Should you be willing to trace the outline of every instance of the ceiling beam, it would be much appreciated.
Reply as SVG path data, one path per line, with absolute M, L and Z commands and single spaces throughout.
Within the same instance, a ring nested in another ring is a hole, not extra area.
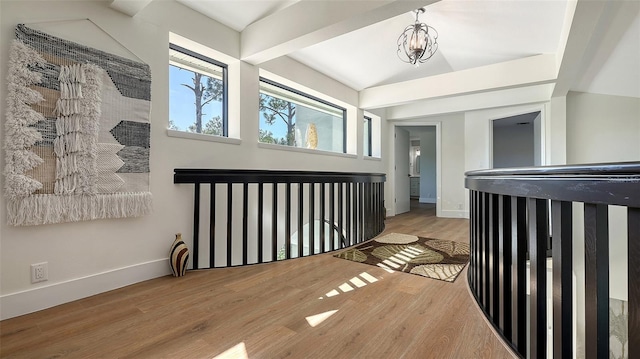
M 110 7 L 127 15 L 132 17 L 139 13 L 143 9 L 150 3 L 154 0 L 113 0 L 110 5 Z
M 246 27 L 241 34 L 241 59 L 252 64 L 256 65 L 264 62 L 329 39 L 411 11 L 439 1 L 439 0 L 373 0 L 369 1 L 300 1 Z
M 545 102 L 550 100 L 553 89 L 553 83 L 544 84 L 508 89 L 463 95 L 459 96 L 424 100 L 418 101 L 408 104 L 386 108 L 386 116 L 388 120 L 394 120 L 409 119 L 437 115 L 478 110 L 489 108 L 496 108 L 535 103 Z
M 542 54 L 525 58 L 464 70 L 386 85 L 368 88 L 361 91 L 359 95 L 359 103 L 361 108 L 368 109 L 400 105 L 415 101 L 498 90 L 553 82 L 556 78 L 557 71 L 555 54 Z
M 557 80 L 552 97 L 561 97 L 566 95 L 575 82 L 579 72 L 585 62 L 589 62 L 590 58 L 587 54 L 592 38 L 597 32 L 598 24 L 602 15 L 606 5 L 606 1 L 591 1 L 582 0 L 578 1 L 568 1 L 563 32 L 560 47 L 557 52 L 558 70 Z M 595 48 L 592 44 L 591 48 Z

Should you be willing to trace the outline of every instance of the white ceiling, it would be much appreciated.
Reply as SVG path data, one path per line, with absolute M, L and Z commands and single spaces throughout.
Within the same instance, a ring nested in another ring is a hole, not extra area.
M 301 0 L 176 0 L 179 2 L 239 32 L 243 30 L 249 25 L 260 19 L 268 16 Z
M 357 90 L 375 86 L 487 65 L 544 53 L 554 53 L 558 47 L 565 6 L 564 2 L 452 1 L 444 0 L 426 7 L 426 12 L 419 19 L 438 30 L 438 52 L 427 62 L 416 68 L 399 60 L 397 54 L 397 40 L 401 32 L 414 21 L 414 13 L 407 13 L 346 34 L 290 54 L 295 59 L 344 83 Z
M 438 32 L 439 49 L 432 59 L 416 68 L 397 59 L 397 39 L 402 30 L 414 20 L 414 13 L 406 12 L 306 46 L 286 53 L 292 58 L 358 91 L 377 86 L 496 64 L 541 54 L 561 54 L 565 50 L 562 33 L 572 24 L 566 25 L 567 0 L 444 0 L 436 2 L 425 0 L 426 12 L 419 19 L 434 27 Z M 638 2 L 619 2 L 631 4 L 631 10 L 619 6 L 601 16 L 590 41 L 590 47 L 575 65 L 577 73 L 569 86 L 571 90 L 627 96 L 640 97 L 640 7 L 633 4 Z M 177 0 L 185 5 L 215 20 L 241 32 L 250 25 L 277 14 L 300 0 L 209 0 Z M 314 22 L 316 14 L 308 13 L 308 19 L 297 18 L 291 22 Z M 333 2 L 345 1 L 365 4 L 365 0 L 329 0 Z M 393 1 L 377 1 L 386 4 Z

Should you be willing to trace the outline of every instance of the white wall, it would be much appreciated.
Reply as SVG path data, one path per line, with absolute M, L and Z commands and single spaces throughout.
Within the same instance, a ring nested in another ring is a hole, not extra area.
M 420 150 L 421 154 L 420 159 L 420 197 L 419 202 L 424 203 L 436 203 L 437 191 L 436 173 L 437 169 L 436 164 L 436 127 L 430 126 L 420 133 Z
M 464 218 L 469 218 L 468 199 L 468 191 L 464 188 L 465 158 L 465 154 L 469 145 L 465 140 L 465 119 L 464 114 L 453 114 L 439 117 L 442 123 L 441 156 L 441 197 L 437 199 L 441 206 L 443 217 Z
M 258 68 L 239 61 L 229 66 L 237 71 L 229 77 L 237 80 L 235 94 L 230 104 L 229 121 L 237 127 L 241 143 L 234 144 L 168 137 L 166 130 L 168 119 L 168 51 L 169 31 L 188 38 L 235 58 L 239 55 L 239 34 L 173 1 L 154 1 L 133 19 L 109 8 L 107 2 L 30 2 L 4 2 L 0 4 L 0 53 L 7 54 L 16 23 L 41 23 L 40 28 L 50 26 L 73 26 L 73 21 L 49 22 L 58 19 L 90 19 L 118 42 L 103 43 L 107 51 L 122 44 L 151 67 L 153 81 L 152 86 L 150 187 L 154 197 L 153 214 L 142 218 L 107 220 L 28 227 L 10 227 L 6 225 L 4 203 L 0 208 L 0 276 L 1 317 L 5 318 L 54 305 L 147 279 L 168 274 L 167 252 L 176 232 L 181 232 L 187 241 L 192 237 L 192 185 L 173 185 L 173 169 L 187 167 L 285 169 L 375 172 L 385 172 L 387 160 L 362 160 L 361 142 L 362 126 L 354 113 L 349 139 L 354 155 L 329 155 L 259 147 L 257 142 L 258 124 L 257 102 L 258 86 Z M 357 92 L 287 58 L 267 63 L 270 71 L 326 93 L 345 103 L 357 105 Z M 30 263 L 49 262 L 49 281 L 32 285 L 29 276 Z M 79 32 L 77 42 L 96 40 L 90 33 Z M 0 103 L 5 103 L 6 88 L 3 84 L 0 88 Z M 5 73 L 7 68 L 6 59 L 3 55 L 0 69 Z M 385 134 L 387 125 L 383 117 L 380 131 Z M 4 168 L 4 153 L 0 165 Z
M 569 92 L 566 98 L 567 118 L 567 162 L 573 164 L 624 161 L 640 161 L 640 99 L 636 98 L 573 92 Z

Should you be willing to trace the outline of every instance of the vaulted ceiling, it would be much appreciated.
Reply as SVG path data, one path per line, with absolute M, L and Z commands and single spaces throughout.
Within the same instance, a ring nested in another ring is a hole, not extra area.
M 625 96 L 640 97 L 640 5 L 637 1 L 497 0 L 359 0 L 253 0 L 176 0 L 185 5 L 241 33 L 241 59 L 256 65 L 281 56 L 288 56 L 360 92 L 360 105 L 364 108 L 405 106 L 436 99 L 442 101 L 455 96 L 472 96 L 489 101 L 489 93 L 499 98 L 501 91 L 517 89 L 524 95 L 539 98 L 564 95 L 571 90 Z M 402 30 L 414 20 L 413 8 L 425 7 L 427 12 L 419 17 L 438 31 L 439 50 L 434 57 L 417 68 L 397 59 L 397 39 Z M 153 0 L 114 0 L 112 6 L 133 15 Z

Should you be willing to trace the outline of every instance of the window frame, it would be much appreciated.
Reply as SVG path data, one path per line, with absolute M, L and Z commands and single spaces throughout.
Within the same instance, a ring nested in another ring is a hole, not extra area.
M 227 64 L 181 46 L 170 42 L 169 45 L 169 49 L 179 52 L 196 59 L 210 63 L 221 68 L 222 70 L 222 128 L 223 132 L 221 137 L 229 138 L 228 131 L 228 66 Z M 190 132 L 181 130 L 180 132 Z M 209 136 L 216 136 L 214 135 L 206 135 Z M 169 66 L 173 66 L 170 63 Z
M 332 107 L 338 110 L 342 111 L 342 128 L 343 132 L 342 145 L 342 152 L 335 152 L 333 153 L 338 153 L 347 154 L 347 109 L 341 106 L 335 104 L 323 99 L 309 94 L 291 87 L 269 79 L 263 76 L 259 76 L 259 82 L 263 82 L 267 84 L 281 89 L 306 98 L 323 104 L 327 106 Z M 294 147 L 292 146 L 278 145 L 285 147 Z M 262 93 L 260 89 L 259 93 Z M 328 152 L 332 152 L 334 151 L 326 151 Z
M 367 149 L 367 153 L 363 153 L 364 156 L 371 157 L 373 152 L 372 149 L 372 124 L 373 120 L 371 116 L 364 115 L 364 120 L 368 135 L 367 137 L 362 140 L 366 141 L 368 146 Z

